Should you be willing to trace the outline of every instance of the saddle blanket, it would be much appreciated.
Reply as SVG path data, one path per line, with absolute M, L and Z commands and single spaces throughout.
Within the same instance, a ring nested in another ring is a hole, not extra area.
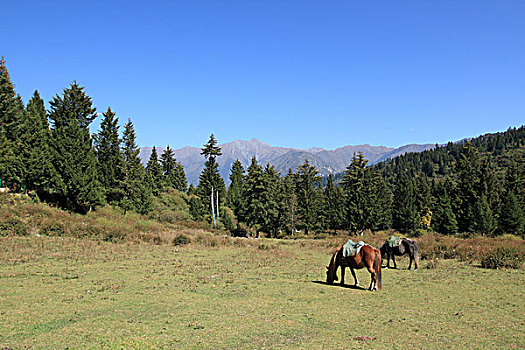
M 402 236 L 397 236 L 399 237 L 393 236 L 391 236 L 388 241 L 388 244 L 390 248 L 392 248 L 396 247 L 400 245 L 403 238 Z
M 343 257 L 351 257 L 356 255 L 364 245 L 366 245 L 367 244 L 362 241 L 354 242 L 351 240 L 349 240 L 344 244 L 343 249 Z

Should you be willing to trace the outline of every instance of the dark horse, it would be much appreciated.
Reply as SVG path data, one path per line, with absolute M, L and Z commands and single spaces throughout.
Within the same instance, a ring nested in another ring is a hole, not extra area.
M 417 270 L 419 267 L 419 260 L 418 247 L 416 242 L 412 240 L 406 238 L 402 238 L 400 244 L 395 247 L 390 247 L 388 239 L 380 248 L 380 250 L 383 260 L 386 255 L 387 263 L 386 268 L 389 268 L 390 258 L 391 257 L 394 264 L 394 268 L 397 269 L 396 261 L 395 260 L 395 256 L 401 256 L 407 254 L 409 255 L 410 261 L 408 268 L 410 270 L 414 260 L 414 270 Z
M 347 257 L 343 257 L 343 246 L 340 247 L 334 254 L 331 259 L 329 266 L 326 266 L 327 270 L 327 283 L 332 284 L 334 280 L 338 280 L 336 272 L 339 265 L 341 268 L 341 280 L 340 284 L 344 286 L 345 267 L 349 267 L 354 278 L 355 286 L 359 286 L 359 282 L 355 274 L 354 269 L 360 269 L 366 267 L 371 275 L 371 282 L 368 290 L 381 290 L 382 286 L 381 271 L 381 252 L 369 245 L 364 245 L 355 256 Z

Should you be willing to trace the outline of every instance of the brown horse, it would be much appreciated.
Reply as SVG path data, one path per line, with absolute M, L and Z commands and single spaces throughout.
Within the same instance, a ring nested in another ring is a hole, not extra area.
M 355 286 L 359 286 L 359 282 L 355 274 L 354 269 L 360 269 L 366 267 L 371 275 L 371 282 L 368 289 L 373 291 L 382 289 L 381 268 L 381 254 L 379 250 L 369 245 L 364 245 L 355 256 L 343 257 L 343 245 L 333 254 L 330 263 L 327 267 L 327 283 L 332 284 L 334 280 L 338 280 L 336 272 L 339 265 L 341 268 L 341 280 L 340 284 L 344 286 L 345 267 L 349 267 L 354 278 Z

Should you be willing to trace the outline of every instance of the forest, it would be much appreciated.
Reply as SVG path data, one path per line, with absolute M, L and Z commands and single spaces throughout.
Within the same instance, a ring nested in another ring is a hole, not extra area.
M 498 235 L 508 233 L 525 236 L 525 126 L 444 145 L 419 153 L 411 153 L 371 166 L 361 153 L 355 154 L 344 172 L 323 178 L 307 160 L 294 171 L 282 175 L 270 164 L 259 164 L 255 157 L 246 170 L 238 160 L 232 165 L 228 189 L 218 171 L 217 158 L 222 154 L 214 135 L 202 146 L 202 154 L 206 161 L 197 186 L 187 185 L 183 167 L 175 158 L 169 145 L 159 157 L 154 147 L 150 159 L 144 167 L 140 161 L 135 127 L 129 118 L 120 133 L 119 117 L 109 108 L 103 113 L 99 131 L 90 135 L 90 124 L 99 116 L 84 87 L 75 82 L 51 99 L 48 111 L 37 90 L 26 105 L 16 92 L 3 58 L 0 62 L 0 187 L 15 193 L 24 193 L 71 212 L 86 213 L 106 205 L 149 216 L 153 209 L 153 199 L 168 191 L 179 191 L 187 194 L 191 217 L 228 230 L 233 235 L 279 237 L 325 233 L 347 232 L 358 234 L 366 230 L 375 231 L 392 229 L 405 234 L 432 231 L 448 235 L 465 234 Z

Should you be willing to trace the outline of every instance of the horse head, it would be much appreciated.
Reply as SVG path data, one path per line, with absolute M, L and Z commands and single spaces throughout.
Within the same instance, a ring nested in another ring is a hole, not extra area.
M 333 280 L 337 281 L 338 279 L 336 272 L 336 268 L 335 263 L 333 257 L 330 263 L 330 264 L 331 265 L 326 266 L 326 276 L 327 274 L 326 280 L 327 284 L 331 284 L 335 281 Z

